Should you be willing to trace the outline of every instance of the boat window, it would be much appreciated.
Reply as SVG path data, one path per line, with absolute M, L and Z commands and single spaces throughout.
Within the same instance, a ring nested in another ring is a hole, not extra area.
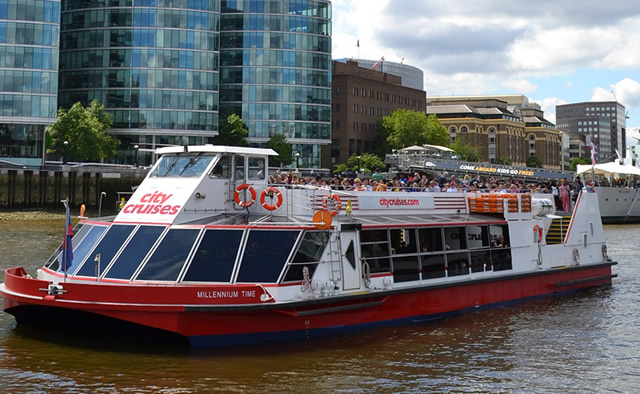
M 492 270 L 490 255 L 490 251 L 486 250 L 487 251 L 475 251 L 471 252 L 471 270 L 473 273 L 478 272 L 483 272 Z
M 79 265 L 87 256 L 94 247 L 104 232 L 108 228 L 105 226 L 95 226 L 90 229 L 88 233 L 80 243 L 77 248 L 74 248 L 73 252 L 73 256 L 72 263 L 67 273 L 71 273 L 77 269 Z M 72 244 L 73 246 L 73 239 Z
M 512 269 L 512 261 L 511 259 L 509 234 L 507 225 L 490 225 L 489 229 L 491 240 L 493 246 L 490 250 L 491 263 L 494 271 L 508 270 Z M 500 236 L 502 236 L 503 240 L 502 245 L 498 242 L 496 243 L 503 246 L 496 247 L 495 242 L 499 240 Z
M 284 282 L 295 281 L 299 281 L 303 279 L 303 270 L 306 266 L 309 270 L 309 277 L 312 277 L 319 261 L 323 254 L 329 239 L 327 232 L 311 231 L 313 232 L 306 232 L 301 243 L 287 272 L 285 275 Z
M 135 279 L 139 280 L 176 281 L 200 231 L 199 229 L 181 229 L 171 228 L 167 233 Z
M 467 226 L 467 232 L 469 247 L 471 249 L 483 248 L 487 248 L 490 246 L 489 239 L 489 232 L 487 226 Z
M 107 278 L 127 280 L 131 278 L 149 251 L 166 228 L 163 226 L 140 226 L 123 250 L 105 274 Z
M 421 256 L 422 266 L 422 279 L 429 279 L 445 277 L 445 264 L 444 255 L 441 253 L 438 254 L 424 255 Z
M 468 253 L 465 252 L 461 253 L 450 253 L 446 254 L 447 264 L 447 268 L 448 276 L 456 276 L 469 274 L 469 267 L 468 269 L 469 262 L 469 258 Z
M 75 276 L 95 276 L 97 266 L 94 259 L 96 255 L 100 254 L 100 270 L 99 274 L 101 275 L 112 259 L 125 242 L 135 227 L 134 225 L 119 225 L 115 224 L 110 226 L 105 235 L 80 269 L 75 272 Z
M 253 230 L 250 230 L 240 268 L 237 278 L 237 282 L 260 283 L 275 283 L 278 279 L 295 243 L 300 232 L 295 231 Z
M 416 229 L 391 229 L 390 234 L 391 244 L 395 254 L 417 253 L 417 248 Z
M 356 269 L 355 253 L 354 246 L 354 242 L 350 241 L 346 251 L 345 256 L 352 267 L 354 269 Z
M 207 229 L 189 266 L 182 281 L 205 282 L 230 282 L 243 233 L 243 230 L 227 230 Z
M 245 156 L 243 155 L 236 155 L 235 158 L 235 179 L 238 180 L 244 180 L 245 178 L 245 171 L 244 167 L 245 163 Z
M 387 229 L 383 230 L 365 230 L 360 232 L 361 247 L 362 255 L 369 265 L 371 273 L 390 272 L 389 246 L 387 234 Z
M 419 270 L 420 266 L 419 262 L 419 258 L 416 254 L 416 256 L 394 256 L 392 260 L 393 260 L 393 269 L 394 283 L 418 280 L 420 279 L 420 274 Z
M 190 154 L 168 155 L 163 156 L 150 175 L 152 177 L 195 177 L 199 176 L 205 171 L 209 164 L 215 156 L 214 155 L 198 153 L 199 154 Z
M 261 157 L 250 157 L 248 161 L 249 161 L 249 173 L 248 175 L 250 180 L 261 180 L 265 179 L 266 172 L 265 169 L 265 159 Z
M 467 245 L 465 231 L 465 227 L 444 227 L 445 245 L 446 250 L 455 250 L 466 249 Z
M 226 179 L 230 178 L 230 156 L 225 154 L 220 157 L 220 158 L 211 171 L 209 176 L 213 178 L 222 178 Z
M 490 225 L 489 228 L 490 237 L 490 241 L 492 245 L 497 241 L 498 241 L 500 236 L 503 236 L 504 240 L 503 245 L 510 246 L 508 228 L 506 225 Z
M 72 246 L 75 251 L 82 240 L 93 226 L 93 225 L 81 223 L 77 223 L 73 229 Z M 59 246 L 56 250 L 51 256 L 45 265 L 45 267 L 49 268 L 54 271 L 58 270 L 62 261 L 62 250 L 64 245 L 62 241 Z M 61 231 L 62 235 L 65 233 Z
M 442 238 L 442 228 L 419 228 L 419 234 L 420 248 L 421 252 L 428 252 L 443 251 L 444 249 Z

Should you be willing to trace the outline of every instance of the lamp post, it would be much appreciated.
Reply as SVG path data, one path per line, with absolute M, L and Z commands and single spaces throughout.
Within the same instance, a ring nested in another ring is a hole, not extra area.
M 139 147 L 138 145 L 134 145 L 135 155 L 135 160 L 134 164 L 137 169 L 138 166 L 138 157 Z
M 299 167 L 299 160 L 301 156 L 301 153 L 300 152 L 296 152 L 295 154 L 296 160 L 296 169 L 300 168 Z
M 358 166 L 356 173 L 357 176 L 360 172 L 361 168 L 361 157 L 359 154 L 357 157 L 357 168 Z
M 68 146 L 69 142 L 65 140 L 63 143 L 64 147 L 63 158 L 63 164 L 67 164 L 68 160 L 68 156 L 67 158 L 68 152 Z

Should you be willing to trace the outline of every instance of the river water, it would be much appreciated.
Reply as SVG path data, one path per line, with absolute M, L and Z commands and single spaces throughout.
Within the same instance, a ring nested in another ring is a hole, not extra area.
M 640 392 L 640 272 L 635 245 L 640 226 L 605 226 L 610 254 L 620 263 L 613 268 L 617 275 L 612 288 L 587 290 L 567 296 L 547 298 L 496 309 L 473 312 L 419 325 L 382 329 L 310 341 L 201 351 L 144 344 L 121 344 L 109 340 L 108 333 L 102 333 L 103 340 L 90 339 L 52 327 L 46 331 L 17 327 L 12 316 L 0 312 L 0 392 L 149 392 L 157 393 L 226 392 L 511 392 Z M 63 231 L 63 218 L 43 220 L 0 220 L 0 269 L 22 264 L 31 275 L 58 245 Z

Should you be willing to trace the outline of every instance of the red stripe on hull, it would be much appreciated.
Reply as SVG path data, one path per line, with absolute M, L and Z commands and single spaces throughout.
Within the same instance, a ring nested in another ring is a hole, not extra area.
M 33 305 L 64 308 L 98 314 L 180 334 L 187 337 L 206 336 L 244 335 L 305 330 L 340 328 L 435 315 L 541 296 L 568 292 L 582 288 L 611 284 L 611 264 L 596 265 L 537 272 L 530 274 L 435 285 L 425 285 L 419 288 L 399 289 L 340 297 L 336 299 L 322 298 L 279 305 L 257 302 L 252 305 L 225 304 L 212 302 L 197 304 L 186 302 L 180 291 L 185 289 L 179 286 L 162 286 L 160 291 L 153 286 L 137 286 L 135 292 L 125 286 L 108 286 L 80 284 L 62 284 L 69 292 L 55 298 L 46 295 L 39 289 L 46 288 L 47 282 L 11 275 L 7 271 L 5 287 L 3 293 L 5 310 L 22 306 Z M 173 297 L 173 303 L 161 304 L 157 298 L 162 292 L 166 293 L 161 300 Z M 75 299 L 74 296 L 93 294 L 89 299 Z M 12 273 L 17 274 L 24 271 L 18 269 Z

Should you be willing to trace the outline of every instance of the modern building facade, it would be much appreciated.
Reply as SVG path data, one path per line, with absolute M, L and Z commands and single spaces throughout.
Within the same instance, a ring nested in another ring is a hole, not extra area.
M 556 106 L 556 121 L 557 127 L 567 131 L 573 140 L 582 135 L 587 142 L 587 149 L 590 149 L 590 137 L 593 136 L 596 162 L 605 162 L 613 160 L 617 157 L 616 151 L 622 154 L 626 149 L 626 113 L 623 105 L 615 101 L 605 101 L 601 102 L 584 102 L 560 105 Z M 586 152 L 585 157 L 591 156 Z
M 60 29 L 60 0 L 0 0 L 0 159 L 24 165 L 41 165 L 44 152 L 44 141 L 45 127 L 55 121 L 57 112 L 58 68 Z
M 333 91 L 332 95 L 333 115 L 332 142 L 330 149 L 324 148 L 322 165 L 326 168 L 331 168 L 337 164 L 346 163 L 350 156 L 356 154 L 370 153 L 375 143 L 377 124 L 385 116 L 391 115 L 396 109 L 407 109 L 425 112 L 425 91 L 402 86 L 402 80 L 399 76 L 361 67 L 354 61 L 341 62 L 333 61 Z
M 267 143 L 273 134 L 283 134 L 294 147 L 294 152 L 300 153 L 299 166 L 318 169 L 321 163 L 321 146 L 330 144 L 331 126 L 331 2 L 318 0 L 279 0 L 259 1 L 223 0 L 220 37 L 221 81 L 220 115 L 223 120 L 230 112 L 240 115 L 248 127 L 250 144 L 258 146 Z
M 520 96 L 475 96 L 459 97 L 434 97 L 428 99 L 427 113 L 436 115 L 440 121 L 448 130 L 451 142 L 461 138 L 471 145 L 480 148 L 483 162 L 500 163 L 509 159 L 513 165 L 525 166 L 528 158 L 535 155 L 542 163 L 543 168 L 563 169 L 563 146 L 562 131 L 557 130 L 553 124 L 547 120 L 537 104 L 530 104 Z
M 66 109 L 78 101 L 87 106 L 94 99 L 98 99 L 112 116 L 113 125 L 110 132 L 122 141 L 116 162 L 130 162 L 136 146 L 151 148 L 169 144 L 204 144 L 217 133 L 219 101 L 219 44 L 220 0 L 69 0 L 64 2 L 62 12 L 59 104 Z M 140 163 L 148 163 L 151 158 L 140 156 Z

